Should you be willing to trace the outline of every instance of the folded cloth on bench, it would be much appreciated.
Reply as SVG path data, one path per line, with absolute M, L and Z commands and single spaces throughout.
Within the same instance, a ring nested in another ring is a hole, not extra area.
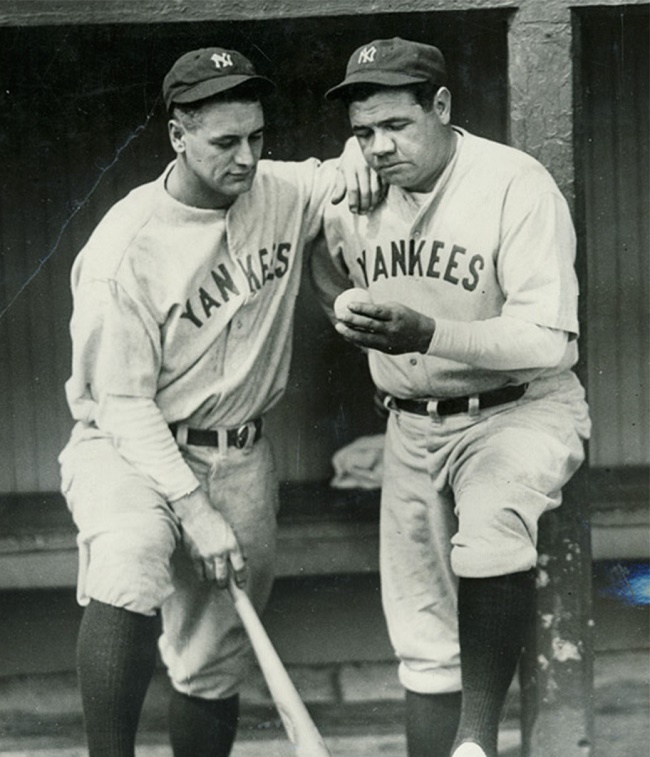
M 350 488 L 376 489 L 381 487 L 383 471 L 383 460 L 384 434 L 361 436 L 335 453 L 332 458 L 332 463 L 334 470 L 334 476 L 330 483 L 332 487 L 345 489 Z

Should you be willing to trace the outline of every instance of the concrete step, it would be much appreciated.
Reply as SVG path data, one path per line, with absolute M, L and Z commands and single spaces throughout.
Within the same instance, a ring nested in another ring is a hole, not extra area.
M 402 757 L 406 754 L 403 733 L 403 696 L 392 663 L 369 663 L 356 665 L 328 666 L 290 666 L 289 673 L 301 694 L 334 757 L 349 755 L 365 757 Z M 5 757 L 80 757 L 85 754 L 80 700 L 74 675 L 66 673 L 0 679 L 0 753 Z M 650 659 L 646 648 L 641 650 L 599 653 L 595 662 L 595 694 L 597 753 L 611 757 L 635 757 L 646 754 L 650 736 Z M 234 757 L 284 757 L 294 754 L 260 674 L 255 673 L 242 692 L 242 718 Z M 169 687 L 163 671 L 157 671 L 147 696 L 141 722 L 138 757 L 171 757 L 166 734 L 166 715 Z M 516 681 L 508 697 L 500 734 L 501 757 L 517 757 L 519 750 L 519 699 Z

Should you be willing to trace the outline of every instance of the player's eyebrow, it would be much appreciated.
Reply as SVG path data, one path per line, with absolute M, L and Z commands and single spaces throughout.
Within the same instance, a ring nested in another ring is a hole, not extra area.
M 209 143 L 215 143 L 222 140 L 233 139 L 251 138 L 254 137 L 262 136 L 265 130 L 265 125 L 248 134 L 243 134 L 236 132 L 226 132 L 215 135 L 209 139 Z
M 387 127 L 399 125 L 405 125 L 412 122 L 412 119 L 408 117 L 397 116 L 387 118 L 380 121 L 366 124 L 357 124 L 352 126 L 352 131 L 363 130 L 374 127 Z

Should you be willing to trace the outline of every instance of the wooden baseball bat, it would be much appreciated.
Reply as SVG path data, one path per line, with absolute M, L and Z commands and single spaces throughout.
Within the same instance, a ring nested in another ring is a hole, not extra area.
M 229 589 L 236 610 L 248 635 L 268 687 L 289 738 L 295 747 L 295 752 L 298 757 L 332 757 L 298 693 L 265 630 L 247 594 L 237 586 L 231 575 Z

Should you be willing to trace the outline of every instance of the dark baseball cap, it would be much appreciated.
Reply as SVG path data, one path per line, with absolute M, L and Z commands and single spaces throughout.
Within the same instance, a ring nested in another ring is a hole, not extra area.
M 257 74 L 252 63 L 239 52 L 218 47 L 209 47 L 191 51 L 181 56 L 174 64 L 165 77 L 163 83 L 163 96 L 167 109 L 174 103 L 185 104 L 198 101 L 228 90 L 249 81 L 255 81 L 259 83 L 263 95 L 275 90 L 275 85 L 270 79 Z
M 324 96 L 328 99 L 340 98 L 345 89 L 356 84 L 376 84 L 391 87 L 397 87 L 416 83 L 429 82 L 441 85 L 445 83 L 447 74 L 445 60 L 439 49 L 429 45 L 396 37 L 391 39 L 376 40 L 358 48 L 351 56 L 347 66 L 345 79 L 338 85 L 328 90 Z

